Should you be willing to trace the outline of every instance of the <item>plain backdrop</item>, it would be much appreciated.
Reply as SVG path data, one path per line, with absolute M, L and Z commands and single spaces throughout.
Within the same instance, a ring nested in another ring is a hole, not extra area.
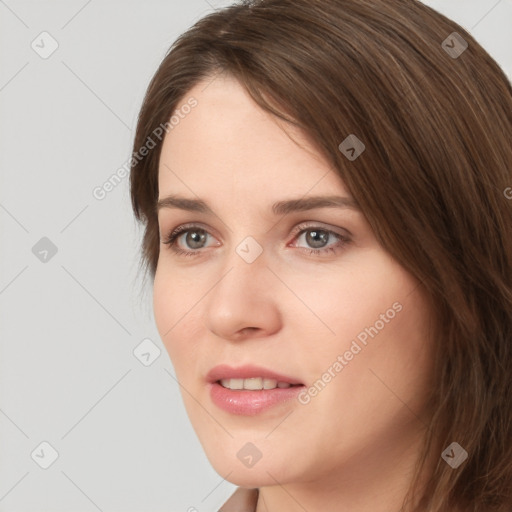
M 138 111 L 149 80 L 175 38 L 205 14 L 230 2 L 211 0 L 100 0 L 0 0 L 0 343 L 0 512 L 106 512 L 215 511 L 236 488 L 211 468 L 187 418 L 171 363 L 154 326 L 150 287 L 141 293 L 141 280 L 137 276 L 141 231 L 132 218 L 127 177 L 100 200 L 92 192 L 125 164 L 130 155 Z M 426 2 L 468 29 L 512 78 L 512 0 L 433 0 Z

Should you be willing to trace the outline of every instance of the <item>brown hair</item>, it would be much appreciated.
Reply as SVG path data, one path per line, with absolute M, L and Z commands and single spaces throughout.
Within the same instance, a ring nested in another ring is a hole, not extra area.
M 158 127 L 166 123 L 195 84 L 222 71 L 235 76 L 262 108 L 303 129 L 328 159 L 362 210 L 382 247 L 423 284 L 435 314 L 436 363 L 430 403 L 432 413 L 425 436 L 425 449 L 418 461 L 417 478 L 430 453 L 439 453 L 439 460 L 421 493 L 423 506 L 431 512 L 460 508 L 476 512 L 512 511 L 512 402 L 510 398 L 512 367 L 512 202 L 504 192 L 512 183 L 512 86 L 500 67 L 462 27 L 417 0 L 263 0 L 227 7 L 201 19 L 175 42 L 151 81 L 138 120 L 134 151 L 144 146 Z M 145 224 L 141 259 L 154 277 L 159 255 L 159 238 L 156 205 L 158 194 L 158 167 L 162 140 L 143 158 L 132 159 L 131 196 L 135 217 Z M 467 460 L 454 470 L 441 457 L 441 452 L 455 440 L 470 454 Z M 365 151 L 352 162 L 337 147 L 351 133 L 365 143 Z M 459 55 L 450 54 L 449 47 L 464 48 L 453 32 L 457 32 L 469 46 Z M 420 488 L 416 479 L 411 487 L 411 496 Z

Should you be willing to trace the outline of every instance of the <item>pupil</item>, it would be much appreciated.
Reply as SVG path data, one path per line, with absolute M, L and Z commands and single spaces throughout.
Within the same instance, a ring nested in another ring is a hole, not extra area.
M 189 232 L 186 236 L 186 242 L 189 247 L 192 248 L 196 249 L 201 247 L 201 244 L 205 244 L 204 243 L 206 237 L 204 232 L 202 231 L 192 231 L 194 232 Z
M 327 243 L 327 239 L 329 235 L 326 231 L 317 231 L 313 230 L 315 231 L 310 231 L 306 233 L 306 240 L 308 244 L 315 248 L 323 247 Z

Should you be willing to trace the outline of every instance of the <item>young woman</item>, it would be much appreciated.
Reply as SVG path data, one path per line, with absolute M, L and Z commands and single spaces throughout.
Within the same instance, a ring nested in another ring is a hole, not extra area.
M 131 195 L 135 215 L 145 226 L 141 259 L 152 276 L 156 325 L 175 369 L 189 417 L 210 462 L 219 474 L 239 487 L 222 511 L 434 512 L 510 512 L 512 508 L 512 156 L 512 86 L 499 66 L 463 28 L 416 0 L 263 0 L 231 6 L 203 18 L 177 40 L 152 79 L 139 116 L 131 172 Z

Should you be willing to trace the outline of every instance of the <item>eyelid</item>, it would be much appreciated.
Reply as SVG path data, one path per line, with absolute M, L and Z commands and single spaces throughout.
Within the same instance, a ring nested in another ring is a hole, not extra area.
M 307 221 L 302 223 L 301 223 L 294 227 L 291 232 L 293 236 L 299 235 L 302 231 L 310 229 L 318 228 L 320 230 L 332 233 L 344 239 L 348 239 L 352 237 L 352 234 L 347 230 L 343 228 L 335 227 L 326 224 L 321 222 L 315 221 Z
M 309 222 L 301 223 L 292 230 L 293 236 L 292 244 L 287 244 L 287 247 L 292 247 L 311 255 L 315 254 L 315 258 L 320 258 L 335 254 L 345 249 L 347 245 L 352 243 L 352 237 L 347 230 L 343 230 L 347 234 L 337 231 L 341 228 L 332 228 L 322 225 L 323 223 L 311 221 Z M 326 232 L 330 237 L 333 236 L 337 239 L 336 243 L 317 248 L 298 246 L 298 240 L 307 232 L 316 230 Z
M 168 231 L 164 231 L 164 236 L 160 235 L 160 239 L 168 239 L 175 233 L 179 235 L 188 230 L 192 230 L 195 228 L 205 231 L 208 234 L 217 238 L 218 238 L 216 234 L 214 229 L 199 222 L 191 222 L 189 223 L 180 224 L 174 228 Z

